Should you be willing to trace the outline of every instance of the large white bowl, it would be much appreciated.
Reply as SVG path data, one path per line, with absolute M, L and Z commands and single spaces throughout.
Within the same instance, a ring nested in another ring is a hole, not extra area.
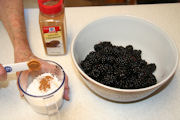
M 75 66 L 79 72 L 85 82 L 90 89 L 100 96 L 109 100 L 120 102 L 130 102 L 139 100 L 145 98 L 151 94 L 170 80 L 174 74 L 176 70 L 178 63 L 178 52 L 174 42 L 159 28 L 152 24 L 144 20 L 135 17 L 125 16 L 111 16 L 97 20 L 91 23 L 81 30 L 73 40 L 71 47 L 72 59 Z M 136 49 L 142 50 L 142 58 L 146 60 L 147 62 L 156 64 L 157 68 L 154 74 L 157 80 L 157 84 L 146 88 L 136 89 L 120 89 L 107 86 L 95 81 L 91 78 L 81 69 L 80 62 L 87 56 L 89 52 L 93 50 L 94 45 L 102 41 L 111 41 L 112 44 L 125 46 L 131 44 Z

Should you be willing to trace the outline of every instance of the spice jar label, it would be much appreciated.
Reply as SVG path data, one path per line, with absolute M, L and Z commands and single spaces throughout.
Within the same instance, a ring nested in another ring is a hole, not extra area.
M 59 26 L 46 26 L 42 29 L 43 31 L 44 43 L 46 47 L 47 53 L 53 55 L 64 54 L 63 38 L 61 37 L 63 37 L 62 34 L 62 28 Z

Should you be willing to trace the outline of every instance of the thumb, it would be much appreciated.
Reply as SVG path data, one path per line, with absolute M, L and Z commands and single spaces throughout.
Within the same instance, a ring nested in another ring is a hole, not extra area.
M 4 81 L 7 80 L 7 74 L 3 66 L 0 64 L 0 81 Z

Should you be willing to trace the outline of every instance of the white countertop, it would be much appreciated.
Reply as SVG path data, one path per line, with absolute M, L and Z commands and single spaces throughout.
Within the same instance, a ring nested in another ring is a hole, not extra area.
M 180 2 L 175 4 L 167 4 L 145 5 L 120 6 L 88 7 L 82 7 L 66 8 L 66 14 L 67 30 L 68 38 L 67 42 L 68 52 L 65 56 L 58 56 L 54 57 L 46 56 L 44 50 L 42 42 L 39 28 L 38 19 L 39 9 L 25 9 L 25 15 L 29 42 L 32 49 L 33 53 L 41 58 L 46 59 L 53 60 L 57 62 L 62 66 L 69 77 L 70 95 L 71 100 L 69 102 L 65 101 L 63 106 L 60 112 L 61 120 L 180 120 L 180 80 L 180 74 L 179 67 L 174 77 L 167 87 L 166 87 L 161 91 L 153 96 L 147 99 L 138 102 L 125 104 L 121 103 L 116 103 L 105 100 L 97 96 L 88 89 L 79 76 L 73 65 L 71 60 L 70 45 L 73 38 L 81 29 L 82 27 L 95 20 L 104 17 L 108 16 L 121 15 L 127 15 L 139 17 L 151 22 L 159 27 L 169 35 L 176 43 L 178 48 L 180 48 Z M 11 120 L 15 119 L 20 120 L 48 120 L 48 117 L 35 113 L 31 108 L 26 102 L 25 100 L 20 98 L 16 85 L 16 76 L 17 75 L 13 74 L 8 77 L 8 81 L 4 82 L 0 82 L 0 120 Z M 13 49 L 7 33 L 4 28 L 0 21 L 0 63 L 5 64 L 13 62 Z

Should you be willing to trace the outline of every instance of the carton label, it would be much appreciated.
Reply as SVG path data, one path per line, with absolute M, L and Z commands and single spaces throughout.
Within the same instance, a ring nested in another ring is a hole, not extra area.
M 52 55 L 64 54 L 64 49 L 62 35 L 62 28 L 59 26 L 47 26 L 43 27 L 43 35 L 46 48 L 47 52 L 47 54 Z

